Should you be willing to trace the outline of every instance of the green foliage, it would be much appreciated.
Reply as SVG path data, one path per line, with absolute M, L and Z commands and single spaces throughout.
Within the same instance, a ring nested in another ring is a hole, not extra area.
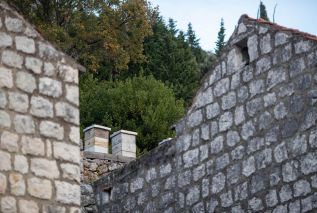
M 135 77 L 120 81 L 113 82 L 103 81 L 99 82 L 88 74 L 82 78 L 80 87 L 81 95 L 80 97 L 81 101 L 81 126 L 84 127 L 94 123 L 98 123 L 110 127 L 115 131 L 121 129 L 125 129 L 138 132 L 137 143 L 139 151 L 143 152 L 151 149 L 155 147 L 159 141 L 168 137 L 172 137 L 173 133 L 169 128 L 184 114 L 183 101 L 176 100 L 172 90 L 165 86 L 162 82 L 155 80 L 152 76 L 142 77 Z
M 220 27 L 220 31 L 219 29 L 217 40 L 216 43 L 215 54 L 219 57 L 223 48 L 225 45 L 224 38 L 225 40 L 225 32 L 224 21 L 225 20 L 221 19 Z
M 260 18 L 261 18 L 267 21 L 270 21 L 267 14 L 266 8 L 262 1 L 260 1 L 259 9 L 260 11 Z

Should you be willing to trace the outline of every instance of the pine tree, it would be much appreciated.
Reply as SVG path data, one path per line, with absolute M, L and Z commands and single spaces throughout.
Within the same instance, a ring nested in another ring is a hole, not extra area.
M 260 1 L 260 7 L 259 5 L 260 14 L 260 18 L 261 18 L 267 21 L 270 21 L 268 17 L 265 5 L 261 2 L 263 1 Z
M 191 47 L 195 48 L 199 48 L 200 47 L 199 44 L 199 39 L 197 39 L 197 38 L 194 31 L 191 23 L 188 24 L 187 34 L 186 32 L 187 40 L 187 41 L 190 46 Z
M 225 32 L 224 21 L 222 17 L 220 25 L 220 30 L 219 30 L 217 39 L 216 43 L 215 54 L 219 57 L 222 50 L 225 44 L 224 40 L 225 38 Z
M 171 32 L 173 36 L 177 36 L 176 35 L 178 32 L 175 20 L 174 20 L 171 18 L 169 18 L 168 23 L 168 28 L 170 32 Z

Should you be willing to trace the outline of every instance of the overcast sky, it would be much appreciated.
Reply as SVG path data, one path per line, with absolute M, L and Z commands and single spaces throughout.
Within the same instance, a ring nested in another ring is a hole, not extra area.
M 196 34 L 200 39 L 200 43 L 203 49 L 208 50 L 212 50 L 214 49 L 221 18 L 224 18 L 226 33 L 226 39 L 229 38 L 238 22 L 239 17 L 243 14 L 247 14 L 256 19 L 258 7 L 260 0 L 150 0 L 154 6 L 158 5 L 161 13 L 165 19 L 172 18 L 177 22 L 177 27 L 183 31 L 187 31 L 187 24 L 191 22 L 196 33 Z M 275 22 L 286 27 L 293 28 L 306 32 L 317 35 L 317 0 L 262 0 L 267 9 L 268 15 L 272 22 L 275 3 L 277 6 L 275 16 Z

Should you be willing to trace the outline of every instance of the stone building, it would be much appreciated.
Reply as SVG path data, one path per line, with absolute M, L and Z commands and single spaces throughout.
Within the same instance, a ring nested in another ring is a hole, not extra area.
M 261 20 L 252 19 L 244 14 L 240 19 L 237 27 L 217 63 L 203 80 L 202 85 L 185 117 L 175 125 L 177 137 L 160 145 L 149 153 L 127 164 L 121 168 L 104 175 L 99 179 L 91 184 L 90 193 L 94 192 L 92 199 L 98 212 L 271 212 L 275 213 L 286 212 L 317 212 L 317 106 L 317 37 Z
M 83 69 L 71 59 L 55 48 L 49 43 L 22 17 L 13 9 L 1 0 L 0 5 L 0 212 L 11 213 L 19 212 L 24 213 L 51 212 L 80 212 L 80 156 L 79 113 L 78 68 Z

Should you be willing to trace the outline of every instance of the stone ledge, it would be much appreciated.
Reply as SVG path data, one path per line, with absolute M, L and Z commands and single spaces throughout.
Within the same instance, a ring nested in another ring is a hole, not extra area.
M 85 158 L 94 159 L 98 159 L 114 161 L 122 162 L 124 163 L 129 162 L 135 160 L 135 158 L 126 157 L 122 156 L 115 155 L 104 153 L 98 153 L 94 152 L 84 151 L 83 153 L 83 157 Z

